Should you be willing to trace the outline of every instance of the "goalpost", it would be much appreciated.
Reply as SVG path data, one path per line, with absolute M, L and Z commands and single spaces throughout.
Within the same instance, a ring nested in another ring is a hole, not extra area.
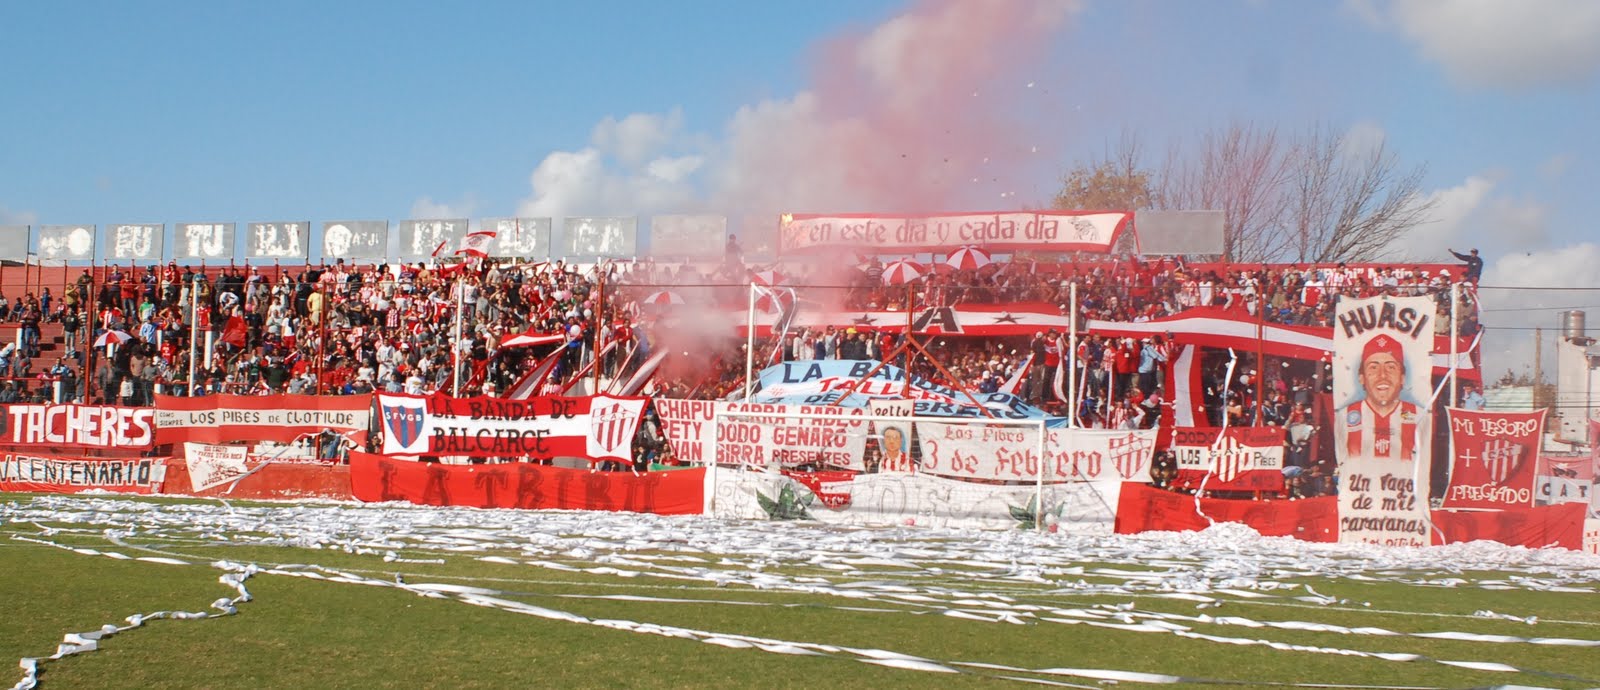
M 1032 520 L 1036 529 L 1045 530 L 1046 484 L 1073 480 L 1063 475 L 1050 447 L 1050 435 L 1044 419 L 1001 419 L 881 414 L 882 410 L 815 405 L 717 404 L 709 430 L 702 434 L 702 455 L 711 489 L 708 493 L 707 513 L 715 512 L 720 473 L 760 471 L 776 475 L 780 469 L 805 468 L 859 473 L 856 477 L 909 478 L 918 475 L 969 484 L 976 496 L 1000 490 L 1032 490 Z M 881 401 L 883 407 L 904 406 L 907 401 Z M 954 489 L 950 497 L 954 502 L 969 497 Z

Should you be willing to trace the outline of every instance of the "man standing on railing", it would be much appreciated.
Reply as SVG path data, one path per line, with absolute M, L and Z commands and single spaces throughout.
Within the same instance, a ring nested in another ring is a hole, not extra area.
M 1463 254 L 1456 252 L 1452 249 L 1447 250 L 1456 258 L 1466 263 L 1466 268 L 1462 278 L 1466 282 L 1477 283 L 1483 270 L 1484 262 L 1479 256 L 1479 250 L 1473 247 L 1468 254 Z

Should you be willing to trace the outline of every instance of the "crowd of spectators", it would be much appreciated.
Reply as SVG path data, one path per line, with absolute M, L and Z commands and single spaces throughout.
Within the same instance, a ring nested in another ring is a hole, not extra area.
M 1141 323 L 1204 307 L 1291 326 L 1329 326 L 1337 296 L 1432 294 L 1437 304 L 1436 333 L 1450 329 L 1450 274 L 1436 267 L 1189 264 L 1180 260 L 1092 257 L 1043 262 L 1016 258 L 974 270 L 936 270 L 909 285 L 884 285 L 881 260 L 871 257 L 854 266 L 784 264 L 750 267 L 731 249 L 723 261 L 706 264 L 635 261 L 597 264 L 502 262 L 352 266 L 340 260 L 318 266 L 200 268 L 173 263 L 86 271 L 56 294 L 48 286 L 8 302 L 0 295 L 0 320 L 19 324 L 19 339 L 0 350 L 0 402 L 53 400 L 150 405 L 154 395 L 407 392 L 502 395 L 545 357 L 557 357 L 555 370 L 539 393 L 558 393 L 596 368 L 611 377 L 628 371 L 656 347 L 683 354 L 664 363 L 653 389 L 660 397 L 725 398 L 744 385 L 746 342 L 720 321 L 710 328 L 683 315 L 710 304 L 718 314 L 739 310 L 749 298 L 748 283 L 780 273 L 800 293 L 849 311 L 1004 303 L 1048 304 L 1065 314 L 1074 282 L 1081 319 Z M 928 381 L 981 393 L 1006 392 L 1089 427 L 1149 428 L 1171 404 L 1162 383 L 1176 344 L 1161 335 L 1142 340 L 1085 334 L 1070 353 L 1063 334 L 987 338 L 945 337 L 925 344 L 930 357 L 906 348 L 904 327 L 858 329 L 843 324 L 756 340 L 756 365 L 785 360 L 888 358 Z M 1327 388 L 1327 363 L 1241 356 L 1229 375 L 1225 353 L 1209 352 L 1202 360 L 1204 403 L 1195 416 L 1214 425 L 1268 424 L 1290 428 L 1292 462 L 1311 468 L 1317 463 L 1309 439 L 1315 391 Z M 42 367 L 39 363 L 41 322 L 61 323 L 64 352 Z M 1065 363 L 1075 368 L 1078 408 L 1071 411 L 1057 391 L 1054 372 Z M 560 335 L 560 341 L 541 347 L 501 348 L 502 337 L 524 332 Z M 1478 330 L 1473 291 L 1463 290 L 1459 334 L 1469 336 Z

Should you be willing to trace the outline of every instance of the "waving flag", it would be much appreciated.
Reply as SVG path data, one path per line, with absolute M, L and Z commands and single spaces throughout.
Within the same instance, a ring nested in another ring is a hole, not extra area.
M 486 259 L 497 235 L 497 230 L 481 230 L 467 234 L 462 240 L 461 246 L 454 252 L 458 256 L 465 255 Z

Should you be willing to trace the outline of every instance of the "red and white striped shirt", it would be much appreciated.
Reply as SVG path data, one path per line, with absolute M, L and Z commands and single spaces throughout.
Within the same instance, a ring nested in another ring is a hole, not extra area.
M 1367 401 L 1345 408 L 1342 424 L 1344 429 L 1347 457 L 1390 458 L 1405 460 L 1415 460 L 1418 425 L 1421 417 L 1415 404 L 1401 401 L 1388 415 L 1379 415 Z

